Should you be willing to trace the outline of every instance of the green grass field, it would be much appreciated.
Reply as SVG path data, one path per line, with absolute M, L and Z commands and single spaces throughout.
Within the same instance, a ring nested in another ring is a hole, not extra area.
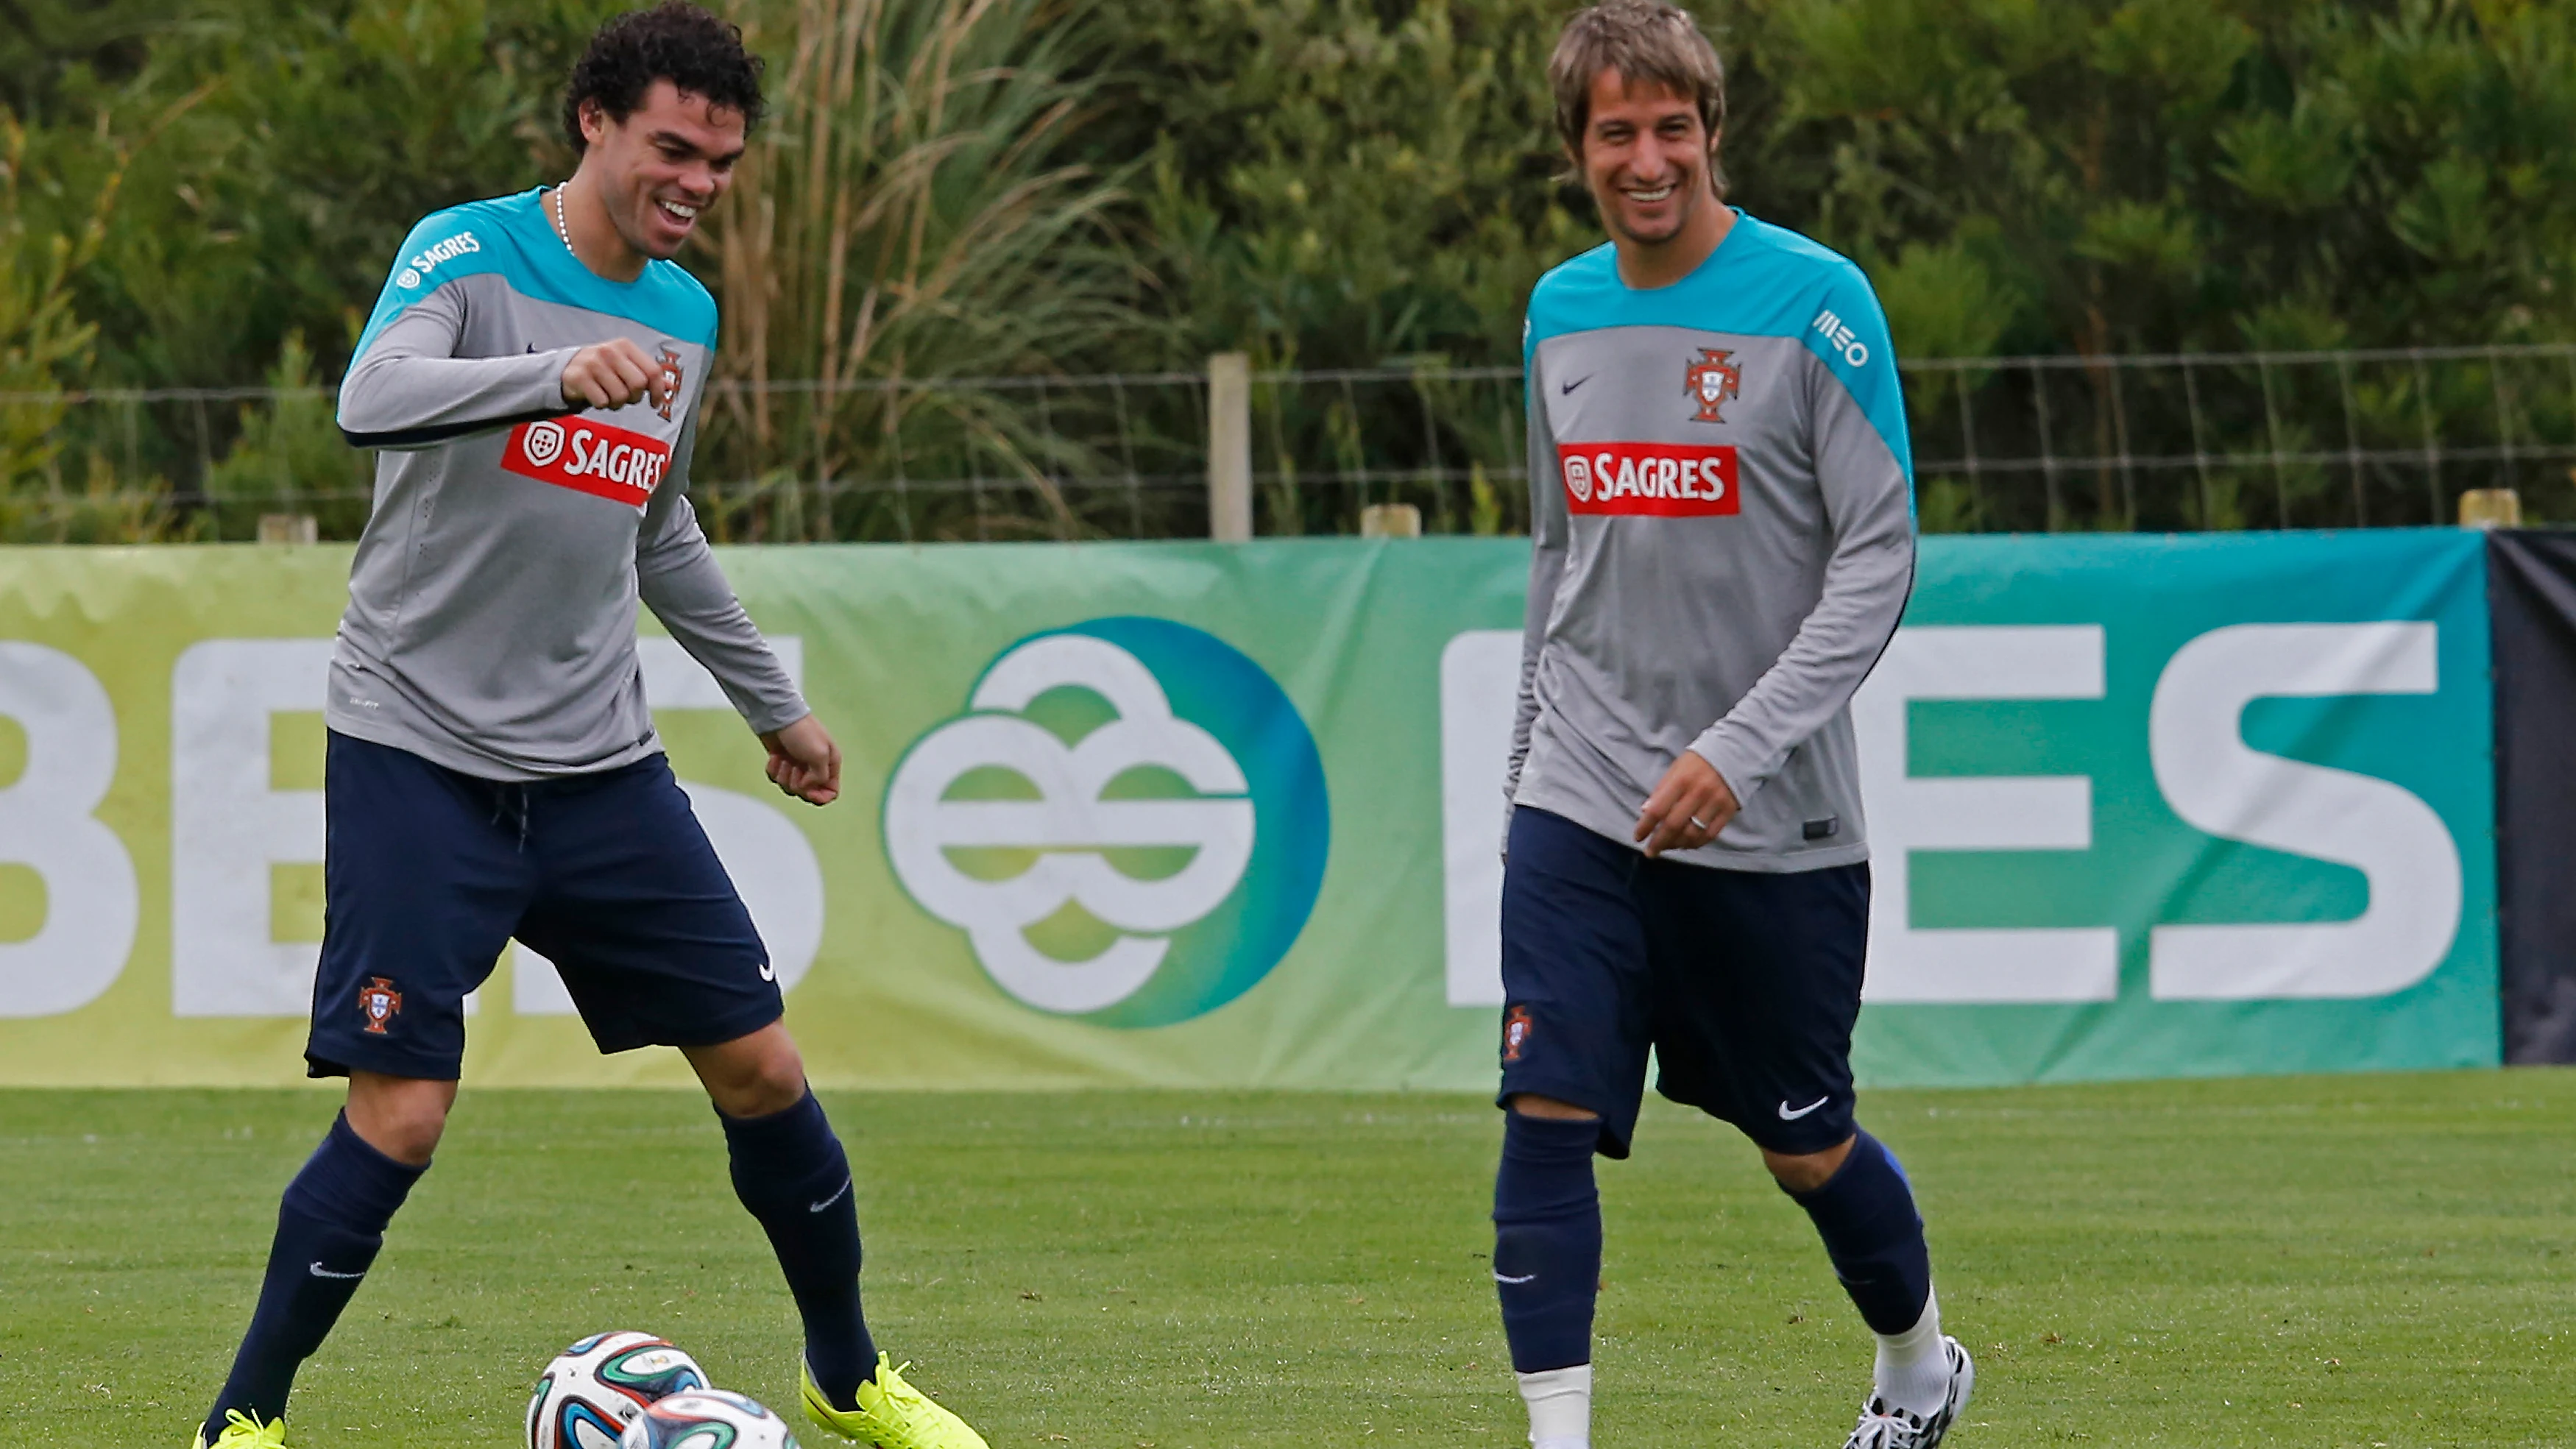
M 1867 1095 L 1863 1117 L 1907 1159 L 1929 1219 L 1948 1326 L 1981 1356 L 1980 1392 L 1956 1445 L 2492 1446 L 2576 1443 L 2570 1357 L 2576 1073 L 2522 1072 Z M 1507 1447 L 1523 1441 L 1487 1275 L 1484 1213 L 1499 1124 L 1472 1098 L 1094 1093 L 1063 1096 L 831 1096 L 859 1167 L 871 1318 L 883 1343 L 1002 1449 L 1420 1444 Z M 718 1382 L 775 1402 L 792 1398 L 793 1313 L 756 1229 L 730 1198 L 719 1132 L 702 1101 L 681 1094 L 467 1092 L 446 1143 L 339 1333 L 305 1372 L 292 1420 L 295 1446 L 510 1446 L 538 1365 L 579 1333 L 625 1326 L 661 1332 L 696 1352 Z M 334 1109 L 317 1093 L 0 1092 L 0 1398 L 17 1445 L 184 1447 L 249 1309 L 277 1194 Z M 1865 1382 L 1868 1342 L 1799 1214 L 1727 1129 L 1658 1105 L 1629 1164 L 1603 1164 L 1609 1247 L 1600 1327 L 1597 1443 L 1624 1446 L 1838 1446 Z

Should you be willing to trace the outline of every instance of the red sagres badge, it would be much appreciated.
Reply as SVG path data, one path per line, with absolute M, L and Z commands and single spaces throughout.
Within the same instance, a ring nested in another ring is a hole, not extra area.
M 1510 1009 L 1504 1025 L 1502 1062 L 1512 1063 L 1521 1061 L 1524 1047 L 1533 1029 L 1533 1022 L 1525 1007 L 1515 1006 Z
M 502 467 L 521 476 L 624 503 L 640 510 L 648 503 L 669 465 L 671 445 L 661 440 L 585 418 L 571 417 L 522 423 L 512 430 L 504 446 Z
M 361 988 L 358 994 L 359 1006 L 367 1021 L 364 1031 L 369 1034 L 386 1035 L 388 1022 L 401 1011 L 403 996 L 389 979 L 377 975 Z
M 1560 468 L 1571 514 L 1675 517 L 1734 515 L 1740 512 L 1737 448 L 1730 446 L 1623 443 L 1560 444 Z
M 1740 367 L 1731 363 L 1731 350 L 1702 349 L 1686 370 L 1686 393 L 1697 405 L 1694 421 L 1723 423 L 1722 404 L 1739 399 L 1742 376 Z
M 665 391 L 664 399 L 655 411 L 666 421 L 671 419 L 683 384 L 684 374 L 681 357 L 675 345 L 666 343 L 661 346 L 659 357 L 661 384 Z

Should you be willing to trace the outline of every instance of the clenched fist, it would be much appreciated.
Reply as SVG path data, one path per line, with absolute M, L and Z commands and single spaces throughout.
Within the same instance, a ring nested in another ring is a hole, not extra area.
M 663 366 L 632 339 L 620 338 L 579 349 L 566 365 L 561 377 L 561 393 L 567 406 L 616 409 L 644 400 L 659 409 L 673 392 Z

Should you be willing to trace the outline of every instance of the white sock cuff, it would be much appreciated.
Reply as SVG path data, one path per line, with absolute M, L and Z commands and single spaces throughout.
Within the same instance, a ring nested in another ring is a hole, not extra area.
M 1592 1367 L 1589 1363 L 1552 1370 L 1514 1375 L 1531 1418 L 1530 1440 L 1534 1449 L 1588 1449 Z
M 1948 1397 L 1950 1366 L 1943 1342 L 1937 1299 L 1929 1297 L 1915 1325 L 1899 1335 L 1878 1335 L 1873 1379 L 1875 1394 L 1897 1408 L 1925 1417 L 1935 1414 Z
M 1942 1336 L 1937 1291 L 1928 1291 L 1925 1305 L 1915 1324 L 1898 1335 L 1877 1335 L 1880 1343 L 1893 1355 L 1910 1359 L 1938 1346 Z

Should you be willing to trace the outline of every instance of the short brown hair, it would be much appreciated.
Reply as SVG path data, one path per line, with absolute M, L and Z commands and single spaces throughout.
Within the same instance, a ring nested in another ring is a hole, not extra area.
M 1715 49 L 1686 10 L 1660 0 L 1602 0 L 1567 20 L 1548 66 L 1558 130 L 1566 149 L 1579 159 L 1589 118 L 1591 86 L 1603 70 L 1616 70 L 1625 85 L 1656 84 L 1693 101 L 1713 142 L 1721 133 L 1726 114 L 1724 67 Z M 1727 185 L 1712 148 L 1710 175 L 1717 194 L 1723 197 Z

